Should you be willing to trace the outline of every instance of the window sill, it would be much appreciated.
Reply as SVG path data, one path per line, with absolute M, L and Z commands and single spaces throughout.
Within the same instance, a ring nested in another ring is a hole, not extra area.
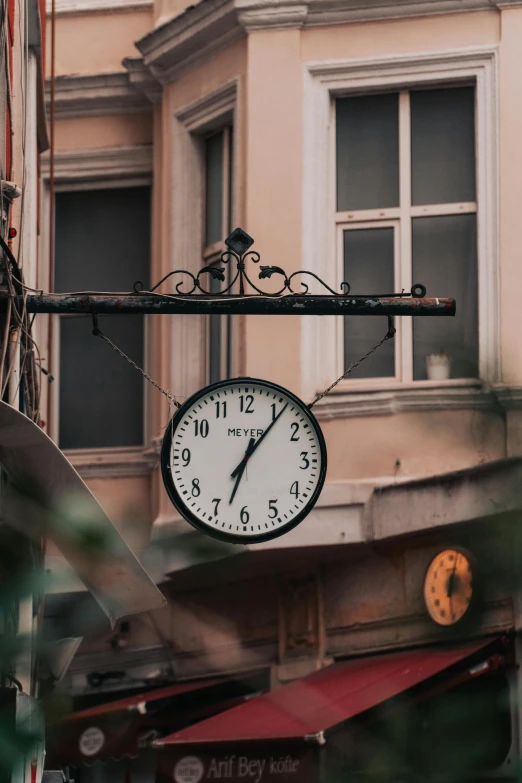
M 150 474 L 156 460 L 155 456 L 152 461 L 148 447 L 142 446 L 140 447 L 89 449 L 75 449 L 65 450 L 64 453 L 79 474 L 83 479 L 104 478 L 116 478 L 146 476 Z
M 447 410 L 505 410 L 522 409 L 522 387 L 510 387 L 499 385 L 492 388 L 485 388 L 481 381 L 470 379 L 452 380 L 446 381 L 421 381 L 413 383 L 401 384 L 393 380 L 377 385 L 352 387 L 349 383 L 339 384 L 338 391 L 333 392 L 314 406 L 314 414 L 320 420 L 369 416 L 383 416 L 411 412 Z

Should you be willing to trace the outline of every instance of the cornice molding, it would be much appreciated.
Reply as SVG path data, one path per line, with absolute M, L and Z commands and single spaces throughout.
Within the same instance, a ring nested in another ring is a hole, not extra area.
M 55 182 L 59 185 L 65 183 L 68 187 L 77 183 L 91 183 L 98 180 L 108 181 L 150 179 L 152 175 L 152 144 L 140 145 L 59 151 L 55 154 L 54 169 Z M 49 178 L 49 156 L 45 155 L 41 157 L 42 175 L 44 179 Z
M 114 73 L 78 75 L 70 76 L 59 76 L 55 81 L 55 115 L 57 119 L 76 117 L 109 115 L 147 112 L 151 110 L 151 103 L 144 93 L 137 90 L 133 84 L 128 71 Z M 50 110 L 50 84 L 47 80 L 46 87 L 46 109 Z
M 202 98 L 180 109 L 176 114 L 176 118 L 190 131 L 197 128 L 200 129 L 203 123 L 212 122 L 214 117 L 218 117 L 222 118 L 227 112 L 233 111 L 236 103 L 238 87 L 237 80 L 234 79 L 227 82 L 212 92 L 207 94 Z
M 123 66 L 126 68 L 130 85 L 139 93 L 143 96 L 152 104 L 160 104 L 163 92 L 161 84 L 156 80 L 150 71 L 145 65 L 142 57 L 128 57 L 123 60 Z
M 59 16 L 93 13 L 105 13 L 143 11 L 147 11 L 151 12 L 153 8 L 153 4 L 152 0 L 56 0 L 56 14 Z M 49 16 L 52 11 L 52 5 L 51 0 L 47 0 L 46 7 L 46 15 Z
M 192 6 L 180 15 L 166 22 L 137 41 L 136 46 L 143 56 L 145 66 L 161 84 L 172 82 L 183 72 L 211 56 L 223 48 L 244 37 L 245 33 L 238 20 L 234 0 L 202 0 L 197 4 Z
M 288 0 L 265 2 L 261 0 L 236 0 L 236 5 L 241 23 L 248 29 L 255 30 L 282 27 L 293 27 L 326 25 L 351 23 L 468 12 L 487 10 L 497 10 L 522 4 L 520 0 L 400 0 L 311 0 L 305 3 Z
M 254 4 L 246 3 L 236 0 L 239 22 L 247 32 L 251 32 L 268 28 L 272 29 L 299 28 L 303 27 L 307 19 L 309 10 L 308 4 L 300 2 L 293 2 L 262 4 L 258 2 Z
M 522 387 L 511 387 L 497 386 L 490 390 L 477 383 L 467 385 L 453 386 L 443 385 L 425 386 L 388 389 L 376 391 L 361 391 L 333 393 L 318 403 L 314 408 L 314 414 L 320 420 L 369 416 L 387 416 L 400 413 L 431 411 L 472 410 L 504 411 L 511 410 L 522 410 Z

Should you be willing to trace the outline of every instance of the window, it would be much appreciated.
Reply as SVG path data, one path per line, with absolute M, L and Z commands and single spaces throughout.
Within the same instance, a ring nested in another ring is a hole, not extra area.
M 452 296 L 458 300 L 457 316 L 453 319 L 439 319 L 434 329 L 431 319 L 399 319 L 397 339 L 387 343 L 355 370 L 352 377 L 369 378 L 383 377 L 406 381 L 428 379 L 426 357 L 432 354 L 449 354 L 451 378 L 478 378 L 478 300 L 475 149 L 475 90 L 472 85 L 441 88 L 415 89 L 361 96 L 342 97 L 336 100 L 336 222 L 342 279 L 350 283 L 352 292 L 385 294 L 410 289 L 413 283 L 423 283 L 432 296 Z M 344 321 L 343 360 L 346 367 L 367 352 L 386 332 L 386 319 L 347 317 Z
M 55 290 L 60 292 L 75 291 L 129 291 L 136 280 L 140 279 L 146 284 L 149 278 L 150 234 L 150 187 L 129 187 L 89 191 L 59 192 L 56 197 Z M 144 441 L 144 416 L 143 381 L 139 373 L 110 349 L 103 341 L 92 336 L 90 319 L 82 315 L 60 316 L 59 427 L 59 445 L 64 449 L 122 447 L 141 446 Z M 141 367 L 144 361 L 144 317 L 132 315 L 108 315 L 99 318 L 100 328 Z
M 232 166 L 233 132 L 232 126 L 227 126 L 204 138 L 204 161 L 205 165 L 204 186 L 205 191 L 204 202 L 204 246 L 203 257 L 204 265 L 223 266 L 220 261 L 221 254 L 225 248 L 224 240 L 232 230 Z M 230 316 L 212 315 L 209 318 L 208 341 L 208 378 L 210 384 L 231 376 L 230 361 L 231 322 Z M 224 283 L 217 279 L 211 278 L 210 289 L 214 294 L 229 285 L 231 269 L 230 265 L 226 265 L 225 272 L 226 277 Z

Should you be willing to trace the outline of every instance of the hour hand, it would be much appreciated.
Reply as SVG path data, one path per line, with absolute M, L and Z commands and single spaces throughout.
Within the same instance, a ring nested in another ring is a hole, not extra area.
M 254 438 L 251 438 L 243 458 L 231 475 L 231 478 L 237 478 L 230 498 L 229 503 L 230 505 L 232 503 L 236 493 L 243 474 L 246 467 L 247 462 L 252 450 L 255 440 Z
M 244 470 L 247 461 L 253 450 L 255 439 L 251 438 L 245 453 L 241 461 L 231 474 L 231 478 L 235 478 L 240 471 Z

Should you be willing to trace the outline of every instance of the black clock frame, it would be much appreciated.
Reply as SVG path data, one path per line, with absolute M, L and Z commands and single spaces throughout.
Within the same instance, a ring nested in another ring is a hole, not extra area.
M 325 439 L 319 424 L 307 405 L 294 394 L 283 387 L 273 382 L 251 377 L 239 377 L 217 382 L 199 390 L 184 402 L 168 423 L 163 439 L 160 457 L 160 463 L 163 482 L 172 503 L 187 522 L 200 531 L 214 538 L 231 543 L 242 544 L 259 543 L 276 538 L 287 533 L 303 521 L 313 509 L 324 486 L 327 468 L 327 453 Z M 275 530 L 257 535 L 240 535 L 214 529 L 200 520 L 184 503 L 174 484 L 170 464 L 172 443 L 175 431 L 188 410 L 202 397 L 229 385 L 242 383 L 262 385 L 288 397 L 306 416 L 316 435 L 319 445 L 321 460 L 321 466 L 316 487 L 302 511 L 286 524 Z

